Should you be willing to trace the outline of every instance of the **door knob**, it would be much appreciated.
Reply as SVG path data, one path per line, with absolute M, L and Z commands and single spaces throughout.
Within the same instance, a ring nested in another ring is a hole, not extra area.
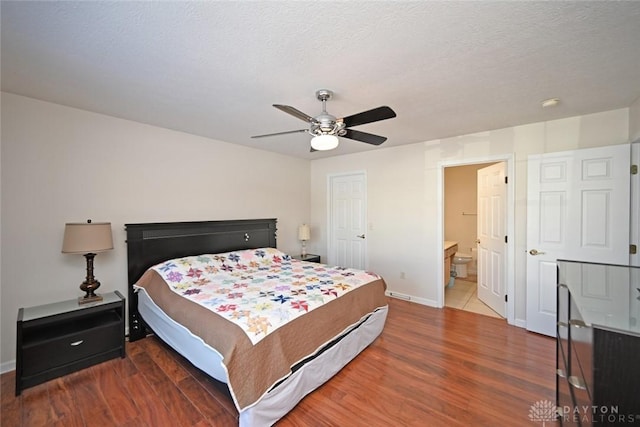
M 355 236 L 362 239 L 365 239 L 365 234 L 362 234 L 360 235 Z
M 545 254 L 545 252 L 539 251 L 536 249 L 532 249 L 528 252 L 533 256 Z
M 475 240 L 476 244 L 480 244 L 481 243 L 480 239 L 477 239 Z

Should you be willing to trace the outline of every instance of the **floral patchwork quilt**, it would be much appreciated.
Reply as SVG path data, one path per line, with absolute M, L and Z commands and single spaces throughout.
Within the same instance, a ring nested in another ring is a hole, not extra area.
M 262 248 L 218 254 L 194 256 L 170 260 L 152 267 L 156 272 L 162 276 L 172 291 L 216 313 L 241 327 L 254 345 L 286 323 L 380 277 L 378 275 L 364 271 L 296 260 L 275 248 Z

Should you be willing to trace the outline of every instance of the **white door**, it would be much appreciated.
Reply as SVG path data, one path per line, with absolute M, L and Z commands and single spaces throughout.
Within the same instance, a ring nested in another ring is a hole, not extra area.
M 366 177 L 364 173 L 353 173 L 355 174 L 331 176 L 329 184 L 330 198 L 330 211 L 329 226 L 330 230 L 328 260 L 329 264 L 366 270 Z
M 506 309 L 505 295 L 506 261 L 506 209 L 507 185 L 505 179 L 506 162 L 500 162 L 477 171 L 477 207 L 478 211 L 477 224 L 478 237 L 477 241 L 478 255 L 478 277 L 477 286 L 478 298 L 500 315 L 505 317 Z
M 528 165 L 527 226 L 527 330 L 555 337 L 556 307 L 557 258 L 591 262 L 626 264 L 629 260 L 629 193 L 630 145 L 620 145 L 529 156 Z

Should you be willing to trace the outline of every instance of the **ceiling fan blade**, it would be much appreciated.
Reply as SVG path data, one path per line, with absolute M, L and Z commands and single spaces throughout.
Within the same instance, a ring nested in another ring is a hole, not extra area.
M 388 119 L 396 117 L 396 113 L 388 106 L 383 106 L 366 111 L 349 116 L 342 119 L 343 123 L 345 123 L 346 127 L 351 127 L 365 124 Z
M 299 130 L 287 131 L 275 133 L 252 136 L 250 137 L 253 138 L 259 138 L 275 136 L 288 134 L 297 133 L 308 132 L 308 129 L 301 129 Z
M 381 136 L 359 131 L 351 129 L 346 129 L 346 133 L 340 136 L 347 138 L 358 141 L 363 142 L 374 145 L 379 145 L 386 141 L 388 138 Z
M 285 105 L 273 104 L 274 107 L 282 111 L 302 120 L 307 122 L 312 123 L 314 122 L 314 118 L 304 113 L 293 107 Z

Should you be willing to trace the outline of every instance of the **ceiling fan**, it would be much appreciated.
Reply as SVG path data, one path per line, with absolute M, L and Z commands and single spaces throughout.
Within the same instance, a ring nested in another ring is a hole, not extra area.
M 295 133 L 306 132 L 313 136 L 311 143 L 311 151 L 324 150 L 329 150 L 337 147 L 339 141 L 338 136 L 374 145 L 379 145 L 386 141 L 385 137 L 351 129 L 352 127 L 396 117 L 396 113 L 389 106 L 383 106 L 349 116 L 342 118 L 338 118 L 326 112 L 326 101 L 332 98 L 333 92 L 326 89 L 316 90 L 316 98 L 322 102 L 322 111 L 319 115 L 312 117 L 289 105 L 272 104 L 278 109 L 310 124 L 310 128 L 254 136 L 250 138 L 260 138 Z

